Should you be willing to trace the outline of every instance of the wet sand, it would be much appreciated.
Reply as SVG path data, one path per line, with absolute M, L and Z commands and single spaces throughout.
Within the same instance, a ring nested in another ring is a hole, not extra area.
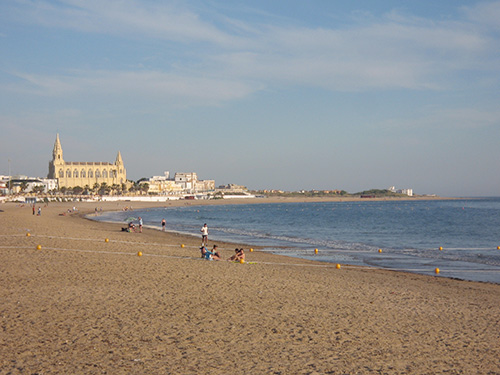
M 247 250 L 252 244 L 219 244 L 225 259 L 232 254 L 235 247 L 243 246 L 247 254 L 247 264 L 201 260 L 198 248 L 201 238 L 144 229 L 143 233 L 127 233 L 120 231 L 123 225 L 94 222 L 81 217 L 98 206 L 106 210 L 121 209 L 126 203 L 54 203 L 42 208 L 42 216 L 33 215 L 30 207 L 10 203 L 0 204 L 0 374 L 378 374 L 500 374 L 500 285 L 464 281 L 405 273 L 330 265 Z M 133 203 L 134 208 L 167 205 L 163 203 Z M 75 204 L 79 213 L 67 213 Z

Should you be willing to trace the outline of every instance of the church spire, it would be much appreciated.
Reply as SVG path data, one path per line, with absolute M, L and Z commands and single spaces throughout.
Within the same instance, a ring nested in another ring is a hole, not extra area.
M 53 153 L 53 160 L 58 160 L 62 161 L 63 159 L 63 153 L 59 137 L 59 135 L 57 132 L 56 139 L 56 140 L 54 144 Z
M 119 150 L 116 158 L 115 165 L 123 165 L 123 162 L 120 151 Z

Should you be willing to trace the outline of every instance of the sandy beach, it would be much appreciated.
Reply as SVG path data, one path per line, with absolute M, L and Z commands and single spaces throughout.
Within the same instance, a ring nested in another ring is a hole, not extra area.
M 201 260 L 199 250 L 200 236 L 184 236 L 145 228 L 143 233 L 122 233 L 120 224 L 100 223 L 83 218 L 97 207 L 107 210 L 121 210 L 126 203 L 79 203 L 52 203 L 43 207 L 41 216 L 33 215 L 31 206 L 12 203 L 0 204 L 0 374 L 442 374 L 500 374 L 500 285 L 464 281 L 405 273 L 324 264 L 248 250 L 253 244 L 218 244 L 224 258 L 231 256 L 235 247 L 244 247 L 248 256 L 245 264 Z M 169 203 L 134 203 L 134 208 L 164 206 Z M 215 204 L 242 203 L 236 200 L 231 202 L 220 201 Z M 75 213 L 67 212 L 74 206 L 79 210 Z

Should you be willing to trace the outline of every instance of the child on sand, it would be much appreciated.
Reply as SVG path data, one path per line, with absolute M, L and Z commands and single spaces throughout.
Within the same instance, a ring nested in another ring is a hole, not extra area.
M 241 249 L 236 248 L 235 250 L 235 254 L 228 259 L 228 261 L 236 261 L 245 260 L 245 254 L 242 247 Z

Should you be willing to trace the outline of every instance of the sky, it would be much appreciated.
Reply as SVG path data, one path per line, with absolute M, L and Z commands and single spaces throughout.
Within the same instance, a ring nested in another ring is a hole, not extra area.
M 197 172 L 199 179 L 215 179 L 216 186 L 231 183 L 244 185 L 251 189 L 309 190 L 314 189 L 341 189 L 352 193 L 374 188 L 412 188 L 416 194 L 436 194 L 444 196 L 500 196 L 500 1 L 328 0 L 197 0 L 175 1 L 145 0 L 4 0 L 0 2 L 0 173 L 46 177 L 55 139 L 59 133 L 65 161 L 114 161 L 120 150 L 131 181 L 168 172 Z

